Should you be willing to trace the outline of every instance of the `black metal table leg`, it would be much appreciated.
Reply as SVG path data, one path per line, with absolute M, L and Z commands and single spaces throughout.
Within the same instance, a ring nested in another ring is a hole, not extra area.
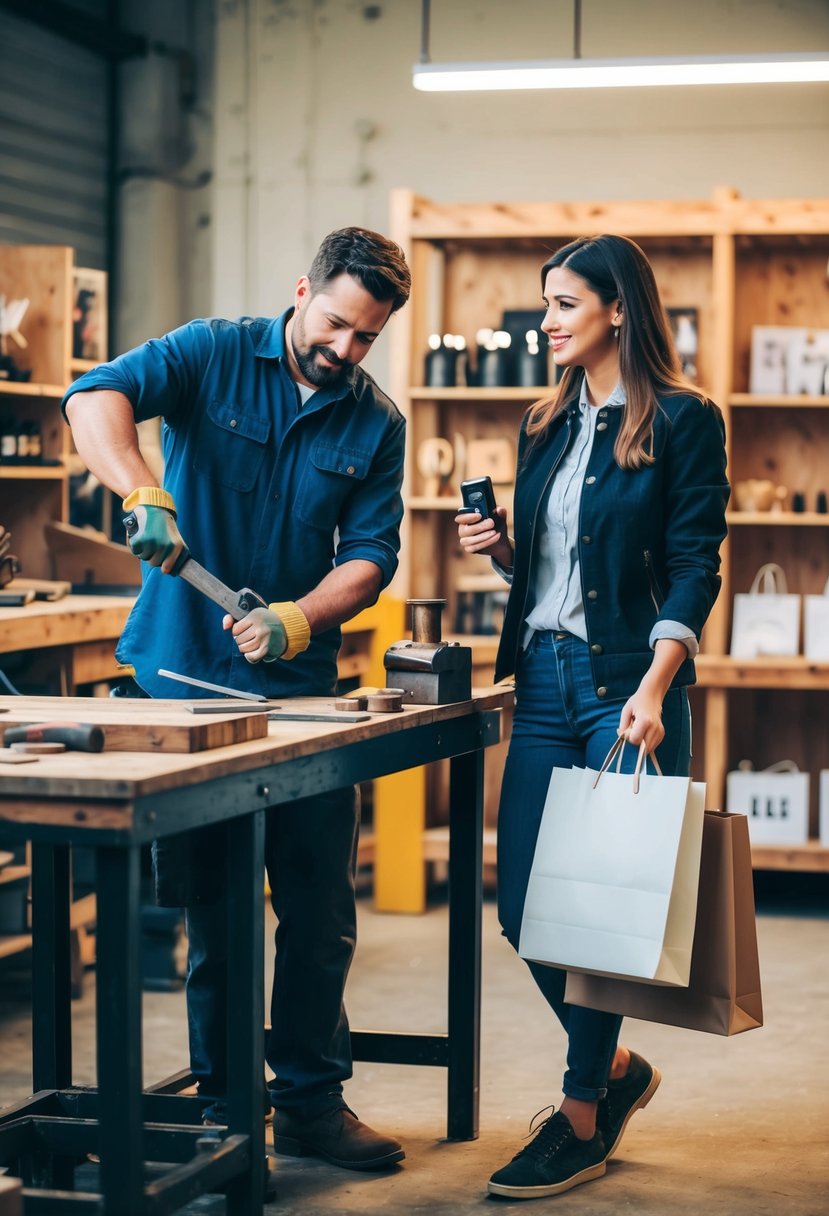
M 452 758 L 450 764 L 449 948 L 448 1001 L 448 1101 L 447 1134 L 450 1139 L 475 1139 L 478 1135 L 480 1050 L 481 944 L 484 752 L 478 750 Z
M 97 1059 L 99 1146 L 101 1161 L 101 1189 L 105 1216 L 140 1216 L 144 1211 L 144 1132 L 142 1114 L 141 984 L 139 922 L 140 847 L 100 848 L 97 853 Z
M 256 1216 L 263 1207 L 265 1154 L 264 1135 L 264 1035 L 263 1024 L 264 996 L 264 810 L 237 820 L 229 825 L 227 866 L 228 922 L 227 1028 L 228 1032 L 228 1133 L 250 1137 L 251 1168 L 227 1185 L 227 1211 L 242 1216 Z
M 67 1088 L 72 1082 L 70 918 L 70 852 L 68 847 L 34 843 L 32 847 L 33 1025 L 33 1091 Z

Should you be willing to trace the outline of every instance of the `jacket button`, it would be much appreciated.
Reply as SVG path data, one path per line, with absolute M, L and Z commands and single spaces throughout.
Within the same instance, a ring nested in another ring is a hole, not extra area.
M 604 686 L 600 686 L 596 691 L 599 698 L 604 698 L 607 694 L 608 689 Z
M 237 424 L 237 420 L 236 419 L 232 419 L 229 424 L 231 428 L 236 428 Z
M 587 544 L 592 544 L 592 539 L 589 535 L 585 535 L 581 537 L 582 543 Z
M 595 644 L 591 644 L 590 649 L 593 654 L 599 655 L 603 653 L 603 646 L 597 643 Z
M 591 600 L 596 600 L 598 597 L 598 592 L 594 589 L 587 592 L 587 598 Z
M 349 465 L 346 470 L 347 474 L 352 475 L 355 473 L 355 468 L 353 465 Z
M 590 485 L 594 484 L 596 480 L 595 476 L 592 475 L 585 478 L 585 484 Z
M 608 424 L 605 422 L 598 422 L 596 428 L 597 431 L 603 431 L 607 429 Z

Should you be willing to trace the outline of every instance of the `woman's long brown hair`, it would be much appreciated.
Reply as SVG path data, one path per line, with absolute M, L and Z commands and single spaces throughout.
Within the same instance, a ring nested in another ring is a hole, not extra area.
M 652 463 L 653 423 L 660 394 L 688 393 L 704 401 L 706 396 L 683 376 L 666 314 L 659 295 L 652 268 L 641 248 L 632 240 L 615 234 L 577 239 L 553 254 L 541 269 L 542 293 L 545 289 L 547 274 L 551 268 L 563 267 L 580 277 L 605 305 L 620 300 L 623 322 L 618 332 L 620 375 L 626 398 L 621 427 L 614 448 L 615 459 L 621 468 L 637 469 Z M 528 412 L 527 435 L 533 440 L 541 437 L 554 417 L 577 397 L 583 372 L 580 366 L 567 367 L 554 394 L 534 404 Z

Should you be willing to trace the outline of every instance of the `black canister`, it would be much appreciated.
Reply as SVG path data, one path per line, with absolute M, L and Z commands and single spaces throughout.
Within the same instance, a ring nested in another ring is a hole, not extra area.
M 547 365 L 548 347 L 545 341 L 544 347 L 539 345 L 537 331 L 528 331 L 524 342 L 520 345 L 516 359 L 516 383 L 522 387 L 536 387 L 548 385 L 548 370 Z

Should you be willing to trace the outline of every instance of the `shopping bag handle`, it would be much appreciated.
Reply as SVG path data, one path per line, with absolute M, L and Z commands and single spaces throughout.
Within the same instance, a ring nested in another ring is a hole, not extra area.
M 621 773 L 621 766 L 624 747 L 628 740 L 626 732 L 617 737 L 604 760 L 593 784 L 593 788 L 597 787 L 600 778 L 616 757 L 616 773 Z M 648 752 L 644 740 L 639 747 L 639 751 L 633 775 L 633 783 L 634 793 L 638 794 L 640 786 L 640 778 L 643 767 L 647 768 L 647 758 L 651 759 L 657 776 L 663 776 L 661 768 L 655 754 Z
M 751 585 L 749 594 L 753 595 L 764 594 L 788 594 L 786 576 L 781 566 L 776 563 L 766 563 L 759 568 Z M 762 580 L 762 592 L 760 588 Z

